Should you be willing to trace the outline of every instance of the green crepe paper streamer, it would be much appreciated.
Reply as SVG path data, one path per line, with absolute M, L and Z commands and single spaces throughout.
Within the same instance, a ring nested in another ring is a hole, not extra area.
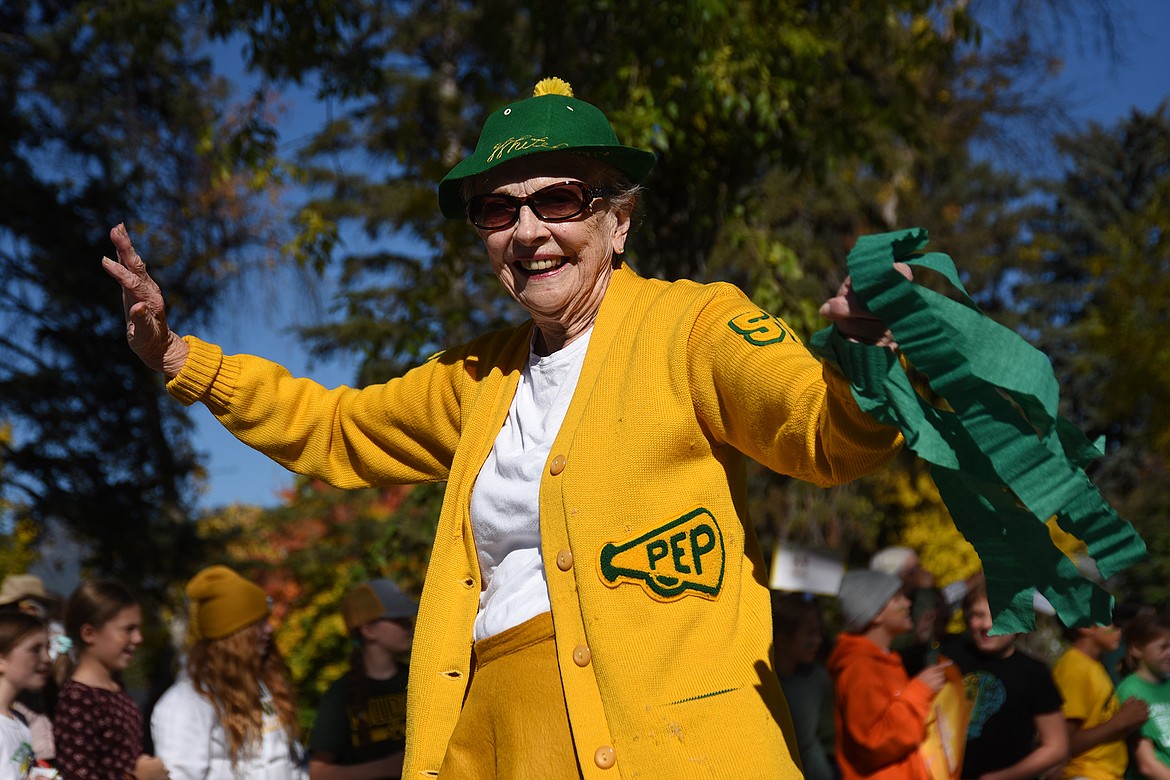
M 1067 626 L 1111 623 L 1113 601 L 1107 592 L 1085 578 L 1053 542 L 1044 521 L 1053 516 L 1063 530 L 1084 541 L 1102 576 L 1110 577 L 1146 555 L 1144 541 L 1102 498 L 1082 468 L 1103 453 L 1102 439 L 1091 443 L 1077 427 L 1058 415 L 1059 388 L 1047 357 L 1016 334 L 985 316 L 967 293 L 949 256 L 938 253 L 918 254 L 928 238 L 923 229 L 861 237 L 847 259 L 855 291 L 866 307 L 889 326 L 905 357 L 951 408 L 943 410 L 920 396 L 891 350 L 846 341 L 832 326 L 819 332 L 810 340 L 814 350 L 844 371 L 860 407 L 883 423 L 900 428 L 910 449 L 932 466 L 931 474 L 958 529 L 973 544 L 983 563 L 996 633 L 1026 632 L 1035 628 L 1032 592 L 1042 592 Z M 943 296 L 906 279 L 892 267 L 895 260 L 937 272 L 951 283 L 955 298 Z
M 1056 515 L 1090 495 L 1095 503 L 1083 504 L 1081 512 L 1069 512 L 1063 527 L 1086 542 L 1103 575 L 1108 577 L 1132 563 L 1126 543 L 1134 534 L 1101 499 L 1081 469 L 1069 460 L 1066 445 L 1080 458 L 1091 445 L 1071 423 L 1060 427 L 1058 436 L 1050 435 L 1057 420 L 1058 389 L 1047 358 L 1010 330 L 1003 328 L 978 312 L 958 281 L 949 257 L 935 253 L 912 265 L 948 266 L 947 277 L 965 298 L 963 306 L 911 283 L 894 270 L 888 248 L 872 244 L 859 267 L 863 299 L 867 289 L 885 288 L 883 295 L 868 299 L 874 310 L 893 319 L 901 315 L 898 338 L 907 337 L 912 347 L 902 349 L 914 365 L 931 377 L 932 388 L 951 401 L 970 398 L 972 405 L 965 411 L 957 409 L 969 430 L 977 431 L 980 449 L 991 456 L 998 476 L 1041 519 Z M 1104 512 L 1109 522 L 1091 522 L 1099 510 Z M 925 241 L 925 231 L 907 231 L 916 235 L 918 246 Z M 943 321 L 928 313 L 931 305 L 937 306 Z M 1038 435 L 1045 447 L 1028 446 L 1036 440 L 1030 434 Z M 923 342 L 920 336 L 929 333 L 934 343 Z M 1009 396 L 987 387 L 987 382 L 1001 389 Z M 898 281 L 893 285 L 884 284 L 891 277 Z

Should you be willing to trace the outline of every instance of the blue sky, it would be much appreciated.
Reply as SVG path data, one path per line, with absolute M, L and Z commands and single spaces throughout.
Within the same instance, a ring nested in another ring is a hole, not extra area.
M 1071 97 L 1075 117 L 1108 125 L 1135 109 L 1150 111 L 1170 96 L 1170 0 L 1132 0 L 1115 3 L 1123 43 L 1120 61 L 1113 61 L 1091 44 L 1055 52 L 1067 63 L 1060 78 L 1064 91 Z M 317 313 L 302 294 L 286 294 L 300 281 L 277 277 L 256 296 L 253 291 L 229 294 L 221 320 L 196 334 L 222 345 L 226 352 L 251 352 L 279 361 L 295 374 L 310 376 L 329 386 L 348 382 L 356 372 L 356 365 L 342 362 L 313 362 L 287 329 L 296 324 L 308 324 Z M 195 445 L 208 456 L 208 491 L 201 502 L 206 508 L 236 503 L 271 505 L 279 503 L 279 492 L 292 484 L 291 474 L 225 433 L 202 406 L 191 410 L 196 426 Z M 302 136 L 313 123 L 318 109 L 296 95 L 287 96 L 291 107 L 286 138 Z M 318 297 L 323 300 L 329 293 L 324 289 Z

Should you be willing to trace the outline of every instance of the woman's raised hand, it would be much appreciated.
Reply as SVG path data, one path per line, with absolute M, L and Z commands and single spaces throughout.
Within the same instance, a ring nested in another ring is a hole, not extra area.
M 854 291 L 851 278 L 847 277 L 834 296 L 826 301 L 820 308 L 820 314 L 834 323 L 842 336 L 862 343 L 896 349 L 897 345 L 887 325 L 866 309 Z M 911 268 L 906 264 L 897 261 L 894 265 L 896 270 L 908 279 L 913 279 Z
M 185 363 L 189 352 L 189 346 L 167 326 L 165 305 L 160 288 L 147 272 L 145 263 L 134 249 L 124 225 L 120 224 L 109 232 L 118 260 L 102 257 L 103 269 L 121 284 L 128 343 L 131 348 L 148 367 L 162 373 L 169 379 L 177 375 Z

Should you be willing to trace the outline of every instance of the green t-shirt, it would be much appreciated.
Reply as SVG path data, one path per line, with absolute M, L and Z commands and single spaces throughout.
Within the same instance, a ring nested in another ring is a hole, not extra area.
M 350 705 L 351 699 L 352 672 L 348 672 L 332 684 L 319 704 L 309 747 L 310 754 L 325 754 L 332 757 L 332 762 L 341 765 L 360 764 L 390 755 L 405 748 L 407 667 L 402 666 L 393 678 L 383 681 L 369 679 L 365 680 L 369 693 L 365 709 L 368 734 L 368 741 L 362 745 L 359 720 Z
M 1118 687 L 1117 693 L 1120 701 L 1135 697 L 1147 703 L 1149 712 L 1148 718 L 1140 731 L 1141 738 L 1149 739 L 1153 744 L 1156 756 L 1165 765 L 1170 766 L 1170 681 L 1151 683 L 1133 674 L 1124 679 Z M 1142 777 L 1132 761 L 1126 776 L 1134 779 Z

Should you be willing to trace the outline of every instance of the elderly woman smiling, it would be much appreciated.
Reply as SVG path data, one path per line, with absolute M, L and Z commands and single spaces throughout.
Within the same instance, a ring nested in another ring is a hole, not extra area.
M 145 362 L 169 377 L 168 391 L 183 403 L 203 402 L 235 436 L 295 471 L 345 487 L 447 480 L 447 489 L 418 618 L 409 686 L 406 777 L 483 778 L 666 777 L 799 777 L 786 706 L 770 661 L 771 623 L 765 569 L 747 512 L 745 455 L 783 474 L 829 486 L 884 466 L 902 441 L 859 410 L 843 377 L 813 357 L 782 321 L 762 311 L 733 286 L 642 279 L 622 259 L 639 185 L 654 164 L 652 153 L 620 145 L 606 117 L 557 80 L 545 80 L 532 97 L 506 106 L 488 117 L 474 152 L 439 184 L 439 206 L 449 218 L 467 219 L 478 233 L 501 283 L 532 318 L 526 324 L 453 347 L 401 376 L 364 389 L 327 389 L 255 356 L 232 355 L 190 336 L 180 338 L 167 327 L 162 296 L 120 225 L 111 232 L 119 260 L 102 262 L 122 286 L 130 344 Z M 845 337 L 888 343 L 884 326 L 858 308 L 847 282 L 823 309 Z

